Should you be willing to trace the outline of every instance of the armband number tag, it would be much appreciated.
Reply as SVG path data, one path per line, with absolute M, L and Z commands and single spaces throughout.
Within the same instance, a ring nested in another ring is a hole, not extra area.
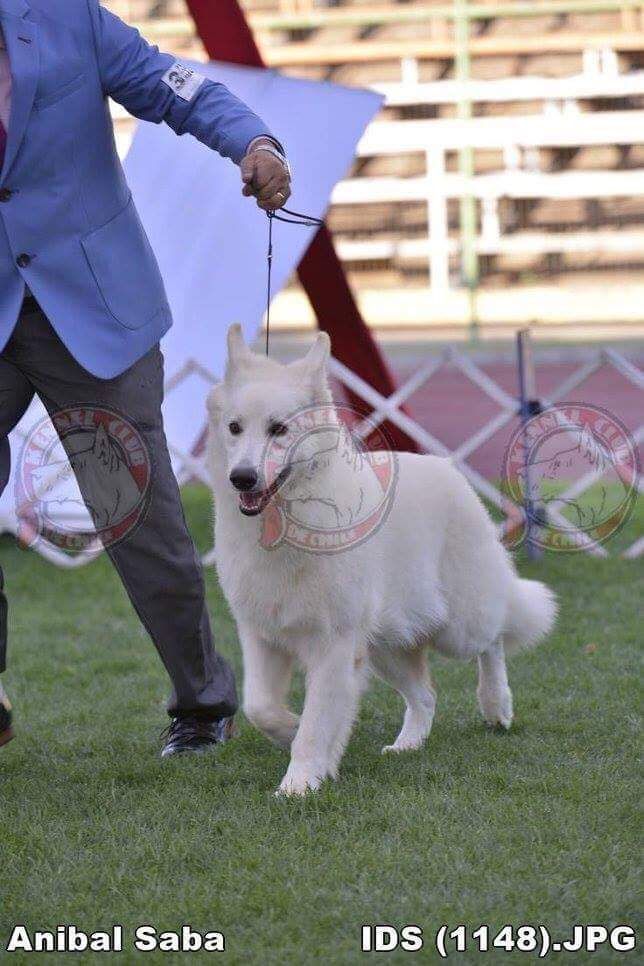
M 206 78 L 195 71 L 191 68 L 179 62 L 175 62 L 163 76 L 162 81 L 179 97 L 188 102 L 192 100 L 198 90 L 204 82 Z

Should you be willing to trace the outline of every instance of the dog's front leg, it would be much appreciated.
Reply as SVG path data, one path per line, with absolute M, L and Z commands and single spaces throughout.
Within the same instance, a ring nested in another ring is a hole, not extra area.
M 291 761 L 277 794 L 302 795 L 309 790 L 316 790 L 327 776 L 335 777 L 338 764 L 346 746 L 357 710 L 363 676 L 362 669 L 357 666 L 355 640 L 345 637 L 327 643 L 323 650 L 309 646 L 303 659 L 305 666 L 305 700 L 299 728 L 291 746 Z
M 239 626 L 244 662 L 244 711 L 248 720 L 280 747 L 289 748 L 298 728 L 299 720 L 298 716 L 289 710 L 286 705 L 292 674 L 292 658 L 289 654 L 258 639 L 251 628 Z

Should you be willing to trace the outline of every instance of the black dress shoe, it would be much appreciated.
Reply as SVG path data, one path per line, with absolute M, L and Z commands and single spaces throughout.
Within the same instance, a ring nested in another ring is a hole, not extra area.
M 11 705 L 1 684 L 0 685 L 0 747 L 8 743 L 14 737 L 14 733 L 12 729 L 12 716 Z
M 173 717 L 170 724 L 163 734 L 165 744 L 161 754 L 162 758 L 168 757 L 179 754 L 196 754 L 203 753 L 228 740 L 234 735 L 234 719 L 230 717 L 214 720 L 205 719 L 192 715 Z

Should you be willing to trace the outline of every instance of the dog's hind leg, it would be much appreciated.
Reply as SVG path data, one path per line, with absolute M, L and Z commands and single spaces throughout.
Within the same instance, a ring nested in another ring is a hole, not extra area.
M 502 638 L 499 638 L 489 649 L 478 656 L 479 672 L 477 695 L 480 708 L 483 716 L 487 723 L 493 726 L 500 725 L 507 730 L 511 725 L 513 717 L 512 694 L 508 683 L 505 654 Z
M 413 750 L 420 748 L 429 734 L 432 725 L 435 708 L 436 698 L 427 666 L 426 647 L 417 647 L 410 649 L 395 647 L 372 647 L 369 652 L 370 664 L 377 675 L 401 694 L 407 704 L 402 728 L 394 743 L 383 747 L 382 752 Z
M 299 726 L 299 717 L 288 709 L 286 705 L 292 674 L 292 657 L 280 649 L 269 646 L 256 639 L 252 632 L 239 629 L 244 659 L 244 712 L 249 721 L 280 747 L 289 748 Z

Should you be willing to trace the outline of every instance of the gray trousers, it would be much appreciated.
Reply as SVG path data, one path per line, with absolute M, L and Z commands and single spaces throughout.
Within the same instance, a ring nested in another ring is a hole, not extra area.
M 169 714 L 196 714 L 210 719 L 234 714 L 237 704 L 234 676 L 229 666 L 215 650 L 206 606 L 202 568 L 185 522 L 178 486 L 171 467 L 161 414 L 163 394 L 163 356 L 156 346 L 122 375 L 103 381 L 87 373 L 71 356 L 36 303 L 26 302 L 12 337 L 0 355 L 0 494 L 7 485 L 10 466 L 8 435 L 22 417 L 36 392 L 51 416 L 71 406 L 105 407 L 124 415 L 141 436 L 151 458 L 146 510 L 137 525 L 106 549 L 141 620 L 154 643 L 174 686 L 168 709 Z M 0 673 L 6 667 L 6 601 L 0 568 Z M 82 495 L 89 508 L 93 493 L 88 492 L 91 482 L 74 467 Z

